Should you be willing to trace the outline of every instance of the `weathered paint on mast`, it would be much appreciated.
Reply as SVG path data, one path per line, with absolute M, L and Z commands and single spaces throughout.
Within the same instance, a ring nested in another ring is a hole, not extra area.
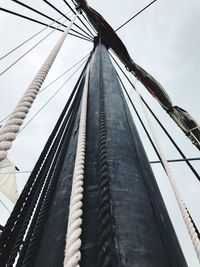
M 91 63 L 89 87 L 86 152 L 86 165 L 84 183 L 83 220 L 81 258 L 80 267 L 104 266 L 113 267 L 161 267 L 187 267 L 186 263 L 156 182 L 145 153 L 117 78 L 115 70 L 110 61 L 107 50 L 103 45 L 98 44 Z M 70 181 L 73 171 L 73 161 L 75 157 L 79 116 L 79 111 L 75 120 L 62 171 L 58 181 L 57 187 L 41 238 L 34 266 L 63 266 L 65 239 L 67 227 L 67 218 L 69 203 L 69 197 L 71 185 Z

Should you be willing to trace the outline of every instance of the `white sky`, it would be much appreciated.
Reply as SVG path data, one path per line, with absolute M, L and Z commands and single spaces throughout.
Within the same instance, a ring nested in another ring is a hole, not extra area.
M 135 61 L 154 76 L 164 87 L 171 97 L 173 104 L 186 109 L 199 123 L 200 119 L 199 102 L 200 96 L 199 83 L 200 55 L 199 51 L 200 41 L 198 29 L 200 22 L 200 2 L 196 0 L 189 1 L 185 0 L 158 0 L 155 4 L 119 31 L 118 33 Z M 9 158 L 18 166 L 21 171 L 32 169 L 57 119 L 78 76 L 77 74 L 59 93 L 48 105 L 17 138 L 9 154 Z M 5 74 L 0 77 L 0 119 L 12 112 L 12 111 L 39 68 L 55 44 L 61 33 L 55 32 L 47 39 Z M 30 36 L 45 27 L 5 13 L 0 12 L 0 30 L 1 42 L 0 57 Z M 199 265 L 184 226 L 166 178 L 160 166 L 154 166 L 154 170 L 164 198 L 188 262 L 189 267 L 198 267 Z M 150 2 L 143 0 L 109 0 L 88 0 L 89 4 L 100 12 L 115 29 Z M 200 230 L 200 213 L 198 205 L 200 198 L 200 187 L 199 183 L 184 163 L 172 163 L 172 167 L 179 187 L 185 201 L 197 225 Z M 47 84 L 92 50 L 92 44 L 69 36 L 59 54 L 45 82 Z M 137 87 L 179 145 L 188 157 L 199 157 L 199 152 L 190 142 L 151 96 L 137 82 Z M 46 92 L 38 97 L 27 119 L 28 121 L 69 76 L 68 74 L 53 86 L 48 88 Z M 51 30 L 47 30 L 28 44 L 0 62 L 0 72 L 49 32 Z M 7 8 L 49 23 L 48 20 L 8 0 L 0 0 L 0 7 Z M 159 128 L 155 125 L 159 137 L 168 159 L 180 158 L 178 154 Z M 61 17 L 41 0 L 23 0 L 23 2 L 36 8 L 55 18 Z M 136 118 L 135 120 L 150 161 L 156 159 L 155 155 L 146 138 Z M 21 191 L 28 177 L 28 174 L 17 174 L 18 189 Z M 0 203 L 0 223 L 4 224 L 8 216 L 7 212 Z M 63 1 L 53 0 L 52 2 L 65 13 L 69 11 Z M 200 173 L 200 162 L 193 162 L 192 164 Z M 12 204 L 1 195 L 1 199 L 12 209 Z M 135 94 L 130 91 L 136 105 L 140 110 Z M 126 83 L 128 90 L 131 90 L 130 85 Z

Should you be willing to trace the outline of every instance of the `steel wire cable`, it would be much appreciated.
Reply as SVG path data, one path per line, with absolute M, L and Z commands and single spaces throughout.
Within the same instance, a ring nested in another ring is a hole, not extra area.
M 50 24 L 45 23 L 35 19 L 21 14 L 7 9 L 3 8 L 0 7 L 0 11 L 1 11 L 17 16 L 28 20 L 42 25 L 47 26 Z M 50 27 L 50 28 L 55 29 L 59 31 L 64 32 L 64 30 L 60 29 L 55 28 L 57 27 L 51 26 Z
M 36 183 L 38 182 L 36 178 L 41 166 L 42 166 L 44 159 L 48 152 L 51 145 L 52 141 L 54 138 L 53 134 L 55 134 L 55 130 L 53 132 L 49 139 L 48 140 L 44 150 L 42 152 L 34 168 L 29 180 L 28 181 L 17 202 L 14 209 L 9 218 L 4 231 L 1 236 L 0 241 L 0 252 L 4 248 L 5 244 L 9 239 L 11 232 L 13 232 L 14 226 L 18 219 L 19 213 L 23 208 L 28 197 L 30 199 L 31 194 Z M 43 66 L 40 70 L 36 76 L 33 81 L 35 82 L 36 79 L 43 69 L 47 66 L 48 68 L 49 69 L 45 70 L 45 75 L 47 74 L 49 70 L 65 39 L 67 35 L 68 31 L 67 29 L 65 33 L 62 37 L 61 37 L 43 65 Z M 51 59 L 51 63 L 48 63 L 50 59 Z M 69 24 L 71 25 L 74 23 L 72 22 Z M 77 17 L 74 17 L 74 21 L 75 19 Z M 33 82 L 30 84 L 34 84 Z M 39 85 L 41 86 L 41 82 Z
M 115 32 L 116 32 L 126 25 L 127 24 L 132 20 L 142 13 L 143 12 L 158 0 L 155 0 L 153 1 L 149 4 L 143 8 L 143 9 L 138 12 L 128 20 L 116 29 Z
M 53 22 L 49 25 L 45 27 L 41 30 L 36 33 L 30 37 L 14 48 L 2 56 L 1 55 L 0 60 L 4 59 L 5 58 L 9 55 L 14 52 L 18 49 L 20 48 L 25 44 L 31 40 L 35 37 L 37 36 L 44 31 L 54 24 L 55 22 L 60 20 L 62 17 L 59 18 L 55 21 Z
M 73 92 L 69 98 L 67 103 L 56 124 L 38 160 L 29 179 L 28 179 L 27 183 L 22 192 L 11 214 L 5 227 L 0 239 L 0 251 L 1 251 L 0 255 L 1 261 L 2 259 L 2 252 L 3 252 L 5 248 L 5 243 L 6 245 L 9 241 L 11 235 L 16 235 L 16 225 L 18 221 L 18 228 L 19 226 L 19 214 L 21 214 L 21 218 L 23 219 L 29 207 L 29 201 L 34 195 L 34 188 L 36 189 L 38 185 L 38 180 L 36 176 L 37 176 L 41 169 L 42 164 L 44 163 L 45 159 L 49 153 L 50 148 L 52 143 L 54 139 L 67 110 L 71 101 L 73 97 L 73 94 L 81 80 L 81 78 L 85 70 L 85 67 L 75 86 L 75 88 Z M 8 252 L 6 248 L 6 253 Z
M 123 88 L 126 95 L 127 96 L 130 103 L 138 118 L 138 119 L 140 122 L 150 142 L 158 158 L 163 166 L 164 170 L 165 169 L 163 163 L 162 163 L 160 155 L 150 135 L 148 131 L 139 114 L 139 113 L 136 108 L 126 88 L 123 82 L 118 73 L 117 71 L 116 73 L 118 78 Z
M 23 224 L 19 233 L 13 249 L 11 255 L 10 253 L 9 259 L 7 263 L 8 266 L 12 266 L 14 262 L 18 252 L 23 239 L 25 233 L 31 219 L 34 210 L 33 220 L 32 220 L 30 228 L 31 226 L 34 230 L 34 228 L 41 210 L 45 197 L 48 191 L 49 185 L 51 182 L 51 180 L 55 166 L 54 166 L 56 163 L 58 159 L 59 154 L 59 150 L 62 145 L 63 141 L 63 138 L 65 138 L 65 134 L 63 134 L 64 130 L 67 126 L 69 118 L 70 118 L 72 109 L 73 109 L 73 104 L 70 109 L 67 113 L 64 120 L 63 119 L 62 125 L 57 135 L 53 145 L 46 160 L 47 163 L 45 167 L 40 172 L 41 176 L 37 178 L 41 181 L 45 180 L 43 188 L 39 186 L 34 196 L 31 204 L 30 204 L 28 212 L 24 220 Z M 26 239 L 30 241 L 30 236 L 29 231 L 26 238 Z M 72 94 L 73 96 L 77 92 L 74 90 Z M 34 211 L 36 205 L 37 205 L 37 207 L 35 211 Z M 25 245 L 24 243 L 23 246 Z
M 55 21 L 55 19 L 39 11 L 24 3 L 19 1 L 20 0 L 9 0 L 14 2 L 15 2 L 15 3 L 20 5 L 42 16 L 53 21 Z M 78 32 L 72 29 L 72 31 L 77 33 L 83 36 L 84 37 L 86 37 L 86 36 L 81 33 Z M 63 14 L 63 15 L 67 20 L 71 20 L 67 17 L 67 14 Z M 66 28 L 67 28 L 67 26 L 61 23 L 62 26 Z M 83 31 L 84 32 L 85 32 L 80 26 L 79 29 Z M 86 33 L 88 36 L 88 37 L 92 37 L 90 35 Z
M 45 40 L 51 35 L 55 32 L 56 29 L 53 29 L 52 31 L 45 36 L 33 46 L 29 49 L 16 60 L 1 72 L 0 71 L 0 76 L 1 76 L 14 66 L 23 58 L 28 54 L 35 48 Z M 57 26 L 60 27 L 60 26 L 61 25 Z
M 49 83 L 49 84 L 42 88 L 38 94 L 39 95 L 44 91 L 50 86 L 53 84 L 66 74 L 75 67 L 89 56 L 89 54 L 87 54 L 87 55 L 77 62 L 72 66 L 65 71 L 61 74 L 55 79 Z M 2 119 L 1 119 L 0 123 L 4 122 L 11 114 L 11 113 L 9 114 Z
M 44 223 L 43 223 L 45 219 L 48 209 L 52 196 L 53 191 L 55 187 L 56 179 L 58 177 L 61 170 L 63 159 L 64 161 L 64 156 L 66 152 L 66 148 L 69 141 L 70 137 L 73 127 L 76 116 L 77 118 L 78 107 L 80 103 L 82 90 L 80 90 L 79 94 L 76 95 L 78 99 L 74 99 L 74 104 L 72 107 L 72 113 L 68 126 L 63 134 L 64 142 L 62 142 L 61 149 L 59 156 L 60 157 L 56 165 L 52 166 L 54 167 L 53 172 L 51 184 L 49 185 L 49 189 L 46 193 L 46 197 L 44 200 L 43 205 L 42 205 L 38 216 L 36 216 L 36 222 L 32 227 L 32 233 L 31 238 L 27 238 L 28 242 L 25 257 L 24 255 L 23 267 L 28 267 L 32 261 L 35 253 L 37 249 L 37 245 L 39 241 L 40 236 Z
M 159 125 L 164 132 L 167 136 L 173 145 L 179 153 L 184 160 L 185 158 L 185 161 L 188 166 L 198 180 L 200 181 L 200 177 L 199 175 L 195 169 L 192 165 L 187 159 L 187 158 L 183 152 L 177 144 L 169 133 L 161 122 L 150 107 L 144 99 L 142 97 L 142 100 L 147 108 Z M 111 54 L 110 54 L 112 58 L 118 67 L 119 69 L 131 85 L 134 89 L 135 91 L 135 87 L 134 85 L 119 64 Z
M 19 13 L 3 8 L 0 8 L 0 12 L 1 11 L 17 16 L 33 22 L 46 26 L 48 26 L 48 24 L 35 19 L 30 17 L 28 17 Z M 72 33 L 70 31 L 69 35 L 79 38 L 84 40 L 92 42 L 91 41 L 91 39 L 86 38 Z M 53 26 L 50 26 L 50 28 L 55 29 L 59 31 L 64 32 L 64 30 L 57 28 Z M 80 34 L 79 32 L 78 34 Z
M 3 175 L 6 174 L 20 174 L 31 173 L 31 170 L 24 170 L 22 171 L 17 171 L 17 173 L 15 172 L 9 172 L 1 173 L 0 175 L 3 174 Z M 167 160 L 169 163 L 185 162 L 187 160 L 183 159 L 171 159 Z M 196 158 L 187 158 L 188 161 L 200 161 L 200 158 L 198 157 Z M 149 161 L 150 164 L 157 164 L 162 162 L 158 161 L 154 160 L 156 161 Z
M 18 134 L 20 134 L 33 120 L 49 103 L 59 92 L 71 79 L 80 69 L 85 62 L 85 60 L 79 67 L 79 68 L 72 73 L 72 74 L 57 90 L 45 103 L 31 118 L 21 129 Z
M 91 31 L 79 16 L 78 19 L 82 24 L 90 33 L 93 37 L 94 35 Z M 75 14 L 75 12 L 68 2 L 65 0 L 63 0 L 68 7 L 69 7 L 71 11 Z
M 183 198 L 177 185 L 176 180 L 168 162 L 167 161 L 166 157 L 158 137 L 156 134 L 155 130 L 145 107 L 144 102 L 143 103 L 140 95 L 137 89 L 136 88 L 136 92 L 143 110 L 145 118 L 147 122 L 148 126 L 153 138 L 158 150 L 162 160 L 165 167 L 165 171 L 175 197 L 182 216 L 182 218 L 187 228 L 189 236 L 190 236 L 192 242 L 198 258 L 200 263 L 200 243 L 199 234 L 193 223 L 194 222 L 191 217 L 189 213 L 186 205 L 184 202 Z
M 69 18 L 55 6 L 53 4 L 46 0 L 43 0 L 45 3 L 55 10 L 60 14 L 64 16 L 68 21 L 71 21 L 71 19 Z M 89 38 L 91 38 L 92 41 L 93 37 L 93 36 L 89 34 L 79 26 L 75 23 L 74 25 L 78 28 L 82 30 L 85 34 L 87 34 Z M 77 33 L 79 33 L 75 30 L 72 30 Z

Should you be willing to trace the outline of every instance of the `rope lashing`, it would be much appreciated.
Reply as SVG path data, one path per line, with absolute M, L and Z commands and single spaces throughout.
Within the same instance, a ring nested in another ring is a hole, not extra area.
M 80 238 L 82 230 L 81 228 L 82 222 L 82 210 L 83 202 L 82 204 L 83 194 L 83 187 L 84 173 L 85 157 L 86 135 L 87 106 L 88 91 L 89 77 L 89 64 L 86 74 L 85 83 L 83 92 L 82 101 L 80 120 L 79 128 L 78 141 L 76 155 L 74 171 L 73 176 L 69 212 L 68 222 L 65 251 L 64 267 L 78 267 L 81 256 L 80 247 L 81 249 L 81 240 Z
M 12 147 L 12 143 L 15 139 L 18 132 L 19 132 L 20 128 L 34 101 L 49 71 L 52 66 L 54 61 L 64 42 L 78 14 L 76 14 L 66 30 L 60 38 L 40 69 L 31 83 L 28 88 L 24 95 L 19 102 L 14 111 L 9 118 L 4 126 L 0 130 L 0 161 L 7 157 L 7 151 Z
M 194 225 L 191 219 L 190 215 L 186 206 L 183 200 L 178 188 L 173 174 L 169 164 L 164 153 L 162 149 L 162 147 L 156 135 L 152 124 L 148 115 L 146 111 L 140 95 L 137 89 L 136 90 L 137 94 L 142 108 L 147 122 L 153 138 L 157 147 L 158 150 L 166 172 L 168 178 L 172 189 L 176 199 L 181 213 L 189 234 L 194 246 L 196 253 L 197 256 L 200 262 L 200 241 Z

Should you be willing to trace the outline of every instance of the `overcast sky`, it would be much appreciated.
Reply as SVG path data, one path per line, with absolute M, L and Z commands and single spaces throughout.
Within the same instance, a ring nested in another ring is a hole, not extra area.
M 119 35 L 127 47 L 134 61 L 152 74 L 163 86 L 170 96 L 173 103 L 185 109 L 200 123 L 200 117 L 199 101 L 200 97 L 199 83 L 200 55 L 199 49 L 200 45 L 199 29 L 200 21 L 200 0 L 158 0 L 155 4 L 119 31 Z M 78 76 L 78 72 L 74 77 L 16 139 L 9 153 L 9 158 L 18 166 L 21 171 L 28 171 L 32 169 L 57 119 Z M 0 77 L 0 120 L 13 111 L 15 106 L 60 36 L 61 32 L 54 33 L 6 73 Z M 45 27 L 0 11 L 0 30 L 1 42 L 0 57 L 35 33 Z M 178 236 L 190 267 L 198 267 L 199 265 L 180 215 L 168 182 L 160 166 L 153 166 L 155 174 Z M 145 0 L 88 0 L 88 3 L 100 12 L 115 29 L 150 2 Z M 200 185 L 185 163 L 172 163 L 172 167 L 179 187 L 185 201 L 197 225 L 200 230 Z M 93 44 L 68 36 L 45 82 L 46 85 L 91 51 Z M 187 157 L 199 157 L 199 152 L 191 143 L 146 90 L 137 82 L 136 86 L 172 135 Z M 71 72 L 53 86 L 48 88 L 43 94 L 39 95 L 28 116 L 27 122 L 54 93 L 72 72 Z M 14 53 L 5 59 L 0 61 L 0 72 L 52 30 L 48 29 Z M 8 0 L 0 0 L 0 7 L 7 8 L 35 18 L 47 23 L 52 22 Z M 156 124 L 155 125 L 160 139 L 168 159 L 180 158 L 178 154 Z M 22 1 L 57 19 L 61 16 L 49 7 L 41 0 L 24 0 Z M 134 118 L 150 160 L 157 159 L 147 140 L 145 135 L 133 113 Z M 28 174 L 17 174 L 18 191 L 21 191 L 28 177 Z M 69 11 L 62 0 L 51 0 L 55 5 L 65 13 Z M 4 224 L 8 216 L 8 212 L 0 205 L 0 223 Z M 137 107 L 141 110 L 135 95 L 128 83 L 126 83 L 128 90 L 131 94 Z M 200 173 L 200 162 L 193 162 L 192 164 Z M 12 204 L 1 195 L 1 199 L 12 209 Z

